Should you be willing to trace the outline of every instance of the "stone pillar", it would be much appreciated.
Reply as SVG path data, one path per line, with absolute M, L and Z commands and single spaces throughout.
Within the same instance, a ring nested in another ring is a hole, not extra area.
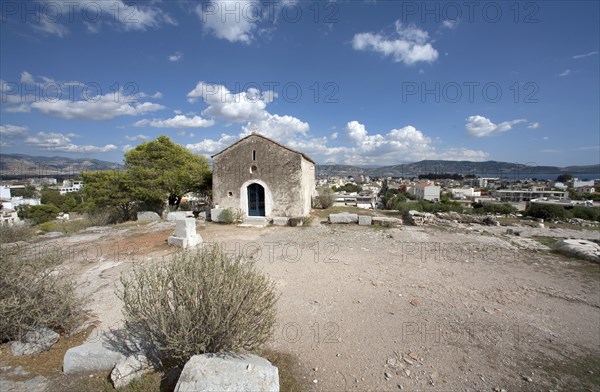
M 168 244 L 171 245 L 183 248 L 193 247 L 197 245 L 202 243 L 202 239 L 200 235 L 196 233 L 196 222 L 195 218 L 176 219 L 176 228 L 174 234 L 168 238 Z

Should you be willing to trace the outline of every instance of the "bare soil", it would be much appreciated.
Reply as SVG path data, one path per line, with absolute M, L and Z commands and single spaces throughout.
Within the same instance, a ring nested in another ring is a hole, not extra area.
M 600 265 L 538 249 L 532 236 L 599 239 L 599 231 L 562 229 L 523 229 L 520 238 L 505 234 L 506 228 L 490 228 L 476 225 L 387 228 L 321 224 L 316 218 L 311 227 L 282 227 L 246 228 L 208 223 L 197 226 L 205 245 L 215 244 L 236 255 L 251 260 L 275 281 L 281 296 L 278 303 L 278 326 L 265 351 L 276 357 L 285 357 L 285 369 L 297 383 L 293 388 L 311 391 L 429 390 L 433 391 L 600 390 Z M 90 296 L 90 310 L 94 316 L 86 327 L 95 326 L 87 340 L 122 324 L 121 305 L 115 294 L 121 274 L 127 274 L 135 264 L 167 262 L 175 249 L 165 244 L 175 225 L 171 222 L 90 229 L 75 235 L 36 243 L 37 248 L 59 250 L 65 259 L 59 272 L 76 276 L 81 294 Z M 5 346 L 0 348 L 0 366 L 23 366 L 32 378 L 40 374 L 52 380 L 60 378 L 60 359 L 68 345 L 77 346 L 82 340 L 61 339 L 58 346 L 41 356 L 13 359 Z M 104 383 L 86 385 L 88 389 L 106 390 Z

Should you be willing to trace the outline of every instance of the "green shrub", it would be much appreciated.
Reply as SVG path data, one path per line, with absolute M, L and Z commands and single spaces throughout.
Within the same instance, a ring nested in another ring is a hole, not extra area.
M 59 255 L 53 254 L 24 256 L 23 252 L 3 250 L 0 254 L 0 342 L 19 339 L 28 331 L 38 326 L 45 326 L 60 333 L 68 332 L 80 324 L 85 315 L 84 309 L 85 301 L 75 295 L 75 283 L 58 275 L 52 274 L 52 269 L 59 263 Z
M 35 225 L 47 222 L 56 219 L 60 211 L 59 208 L 52 204 L 45 205 L 43 204 L 41 205 L 35 205 L 31 206 L 27 205 L 19 207 L 18 214 L 19 218 L 29 220 Z
M 222 211 L 219 216 L 219 220 L 221 223 L 230 224 L 234 223 L 240 220 L 242 216 L 242 212 L 240 210 L 236 209 L 227 208 Z
M 3 222 L 0 226 L 0 243 L 10 243 L 20 241 L 24 241 L 32 237 L 33 233 L 31 226 L 25 223 L 18 223 L 11 225 Z
M 525 215 L 546 220 L 563 220 L 567 217 L 567 213 L 564 207 L 559 205 L 546 204 L 532 203 L 525 211 Z
M 600 207 L 592 207 L 576 206 L 572 209 L 571 213 L 574 218 L 584 219 L 591 221 L 600 221 Z
M 146 267 L 134 268 L 131 277 L 121 277 L 123 288 L 118 294 L 124 303 L 125 327 L 129 333 L 147 344 L 162 367 L 183 366 L 192 355 L 227 351 L 256 350 L 268 340 L 272 334 L 275 322 L 276 312 L 275 304 L 277 300 L 273 283 L 254 269 L 254 264 L 231 258 L 217 247 L 195 251 L 186 251 L 176 254 L 170 262 Z
M 486 203 L 472 203 L 473 209 L 472 211 L 477 214 L 489 214 L 487 213 L 495 214 L 499 214 L 508 215 L 517 212 L 517 209 L 511 205 L 507 203 L 500 204 Z

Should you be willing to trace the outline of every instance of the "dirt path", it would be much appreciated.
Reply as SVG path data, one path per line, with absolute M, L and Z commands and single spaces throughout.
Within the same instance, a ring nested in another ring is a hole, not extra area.
M 519 248 L 501 232 L 425 227 L 404 227 L 396 229 L 320 224 L 304 228 L 243 228 L 209 223 L 197 229 L 206 243 L 215 244 L 232 253 L 257 262 L 257 266 L 274 280 L 281 295 L 278 305 L 278 324 L 269 348 L 293 355 L 298 361 L 297 374 L 307 390 L 323 391 L 336 390 L 501 390 L 600 390 L 600 300 L 599 296 L 600 266 L 546 252 L 535 252 Z M 99 331 L 118 326 L 121 321 L 121 305 L 113 292 L 121 275 L 134 265 L 165 261 L 173 251 L 164 241 L 175 225 L 166 222 L 118 229 L 103 228 L 45 243 L 72 250 L 62 266 L 63 270 L 75 273 L 82 293 L 92 295 L 90 310 L 96 314 Z

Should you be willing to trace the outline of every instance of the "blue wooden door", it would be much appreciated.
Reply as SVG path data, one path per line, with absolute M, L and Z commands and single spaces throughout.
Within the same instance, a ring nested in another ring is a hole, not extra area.
M 265 216 L 265 195 L 264 188 L 259 184 L 253 183 L 247 187 L 248 201 L 248 216 Z

